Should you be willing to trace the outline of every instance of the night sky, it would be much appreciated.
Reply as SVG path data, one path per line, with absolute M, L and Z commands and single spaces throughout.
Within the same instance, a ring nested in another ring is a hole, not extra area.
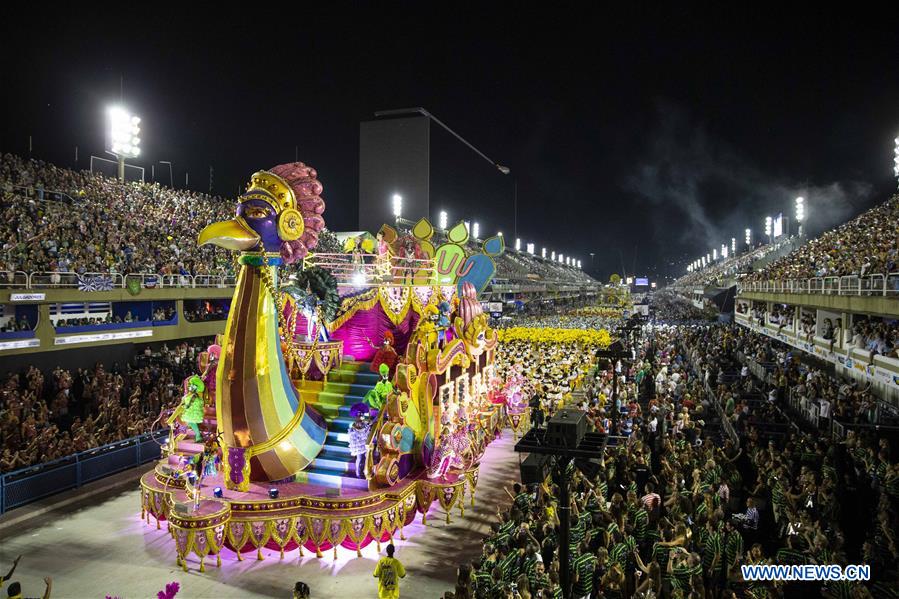
M 326 223 L 334 231 L 356 228 L 359 124 L 381 109 L 423 106 L 513 173 L 506 177 L 444 132 L 433 129 L 431 202 L 434 222 L 439 211 L 480 221 L 482 232 L 512 234 L 513 177 L 518 183 L 518 232 L 523 241 L 580 258 L 589 271 L 590 251 L 596 254 L 593 274 L 604 279 L 612 272 L 655 276 L 683 272 L 686 263 L 735 237 L 741 243 L 747 226 L 759 237 L 766 214 L 791 214 L 795 195 L 807 198 L 810 231 L 819 231 L 884 200 L 895 187 L 892 172 L 893 138 L 899 135 L 899 37 L 892 17 L 878 13 L 867 24 L 848 17 L 729 9 L 724 16 L 699 12 L 592 14 L 573 5 L 566 12 L 545 3 L 540 11 L 523 13 L 510 3 L 488 9 L 457 4 L 441 14 L 419 12 L 424 4 L 374 8 L 363 4 L 294 4 L 292 10 L 210 8 L 210 13 L 157 4 L 129 14 L 82 5 L 69 14 L 48 8 L 29 14 L 7 4 L 2 9 L 2 109 L 0 150 L 27 155 L 30 134 L 35 157 L 74 167 L 74 147 L 79 146 L 79 168 L 87 168 L 89 154 L 103 155 L 104 107 L 119 100 L 121 81 L 126 107 L 143 118 L 143 155 L 134 162 L 149 169 L 153 161 L 172 160 L 176 186 L 183 186 L 188 171 L 192 189 L 209 191 L 209 166 L 214 168 L 213 192 L 231 197 L 253 171 L 298 158 L 316 168 L 325 187 Z M 168 183 L 168 171 L 157 166 L 157 179 Z

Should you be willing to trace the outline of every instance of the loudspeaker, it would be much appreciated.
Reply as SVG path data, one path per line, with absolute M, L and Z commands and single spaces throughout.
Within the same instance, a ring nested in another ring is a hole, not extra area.
M 565 409 L 559 411 L 549 420 L 547 430 L 544 439 L 546 445 L 571 449 L 575 449 L 586 434 L 587 424 L 585 412 L 575 409 Z
M 546 479 L 548 470 L 549 456 L 542 454 L 531 453 L 521 462 L 520 467 L 521 480 L 523 485 L 540 484 Z
M 586 477 L 592 481 L 603 467 L 602 460 L 595 458 L 586 459 L 582 458 L 575 458 L 575 465 Z

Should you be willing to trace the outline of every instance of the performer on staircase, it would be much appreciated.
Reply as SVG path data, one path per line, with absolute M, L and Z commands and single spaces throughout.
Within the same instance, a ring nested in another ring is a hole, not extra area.
M 379 371 L 381 378 L 376 384 L 375 387 L 367 392 L 364 399 L 369 406 L 374 409 L 380 411 L 386 402 L 388 397 L 393 391 L 393 385 L 389 378 L 390 370 L 386 363 L 379 366 Z
M 365 471 L 366 456 L 368 448 L 368 441 L 372 424 L 370 417 L 370 413 L 367 405 L 363 404 L 358 404 L 353 406 L 353 410 L 355 419 L 348 432 L 349 438 L 349 446 L 351 455 L 355 457 L 355 470 L 357 478 L 366 478 Z
M 189 426 L 194 433 L 196 442 L 202 442 L 202 435 L 198 425 L 204 421 L 204 407 L 203 394 L 205 386 L 201 378 L 197 375 L 193 375 L 188 379 L 187 392 L 183 397 L 181 404 L 182 412 L 180 417 L 183 422 Z

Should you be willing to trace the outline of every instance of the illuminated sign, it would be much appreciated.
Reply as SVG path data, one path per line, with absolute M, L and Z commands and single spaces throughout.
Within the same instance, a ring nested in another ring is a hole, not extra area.
M 636 278 L 634 284 L 637 286 L 649 286 L 649 282 L 648 278 Z
M 71 345 L 75 344 L 117 340 L 150 337 L 154 334 L 150 328 L 145 330 L 141 330 L 114 332 L 81 335 L 59 336 L 55 338 L 54 345 Z
M 46 296 L 45 293 L 10 293 L 10 301 L 15 302 L 22 302 L 39 301 L 44 300 Z
M 0 351 L 5 350 L 38 347 L 40 344 L 40 340 L 35 338 L 36 339 L 27 339 L 12 341 L 0 342 Z

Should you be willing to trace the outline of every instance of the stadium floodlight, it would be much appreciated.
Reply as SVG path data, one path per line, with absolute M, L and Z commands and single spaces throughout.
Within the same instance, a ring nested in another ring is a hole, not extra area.
M 124 168 L 126 159 L 139 156 L 141 152 L 140 145 L 141 141 L 140 134 L 140 118 L 130 113 L 124 108 L 120 106 L 110 106 L 107 111 L 109 122 L 109 138 L 107 150 L 118 158 L 118 176 L 120 181 L 124 181 Z
M 448 221 L 448 215 L 446 211 L 441 211 L 439 214 L 439 225 L 440 229 L 445 230 L 447 229 Z
M 733 238 L 731 240 L 731 252 L 734 256 L 736 253 L 736 240 L 737 239 Z
M 578 260 L 577 262 L 577 266 L 579 269 L 582 268 L 581 264 L 581 260 Z
M 899 136 L 893 141 L 895 142 L 894 155 L 894 176 L 896 176 L 899 181 Z
M 551 260 L 554 261 L 556 260 L 556 253 L 557 252 L 553 251 L 551 253 Z
M 721 254 L 722 258 L 722 259 L 726 259 L 728 256 L 728 247 L 726 244 L 722 244 Z
M 393 214 L 397 220 L 400 218 L 402 213 L 402 196 L 398 194 L 393 194 L 392 199 Z
M 526 244 L 526 250 L 528 254 L 534 255 L 535 253 L 535 244 L 531 243 L 527 243 L 529 244 Z
M 797 221 L 798 225 L 798 235 L 802 238 L 802 224 L 804 220 L 805 216 L 805 202 L 804 198 L 800 196 L 795 199 L 795 217 Z
M 746 245 L 750 245 L 751 243 L 751 229 L 747 228 L 746 230 L 745 228 L 745 241 Z
M 717 250 L 715 247 L 712 251 L 712 258 L 713 260 L 717 260 L 718 259 L 718 255 Z
M 520 238 L 516 238 L 515 243 L 515 249 L 516 251 L 520 251 L 521 247 L 521 242 Z
M 546 258 L 547 250 L 547 248 L 543 247 L 542 246 L 541 252 L 541 256 L 544 260 Z
M 479 237 L 479 223 L 475 221 L 473 224 L 472 234 L 474 239 L 477 240 Z
M 773 221 L 772 217 L 768 216 L 765 220 L 765 232 L 766 236 L 770 237 L 772 233 L 772 227 Z
M 702 265 L 703 269 L 705 267 L 707 262 L 705 257 L 704 256 L 701 260 Z

